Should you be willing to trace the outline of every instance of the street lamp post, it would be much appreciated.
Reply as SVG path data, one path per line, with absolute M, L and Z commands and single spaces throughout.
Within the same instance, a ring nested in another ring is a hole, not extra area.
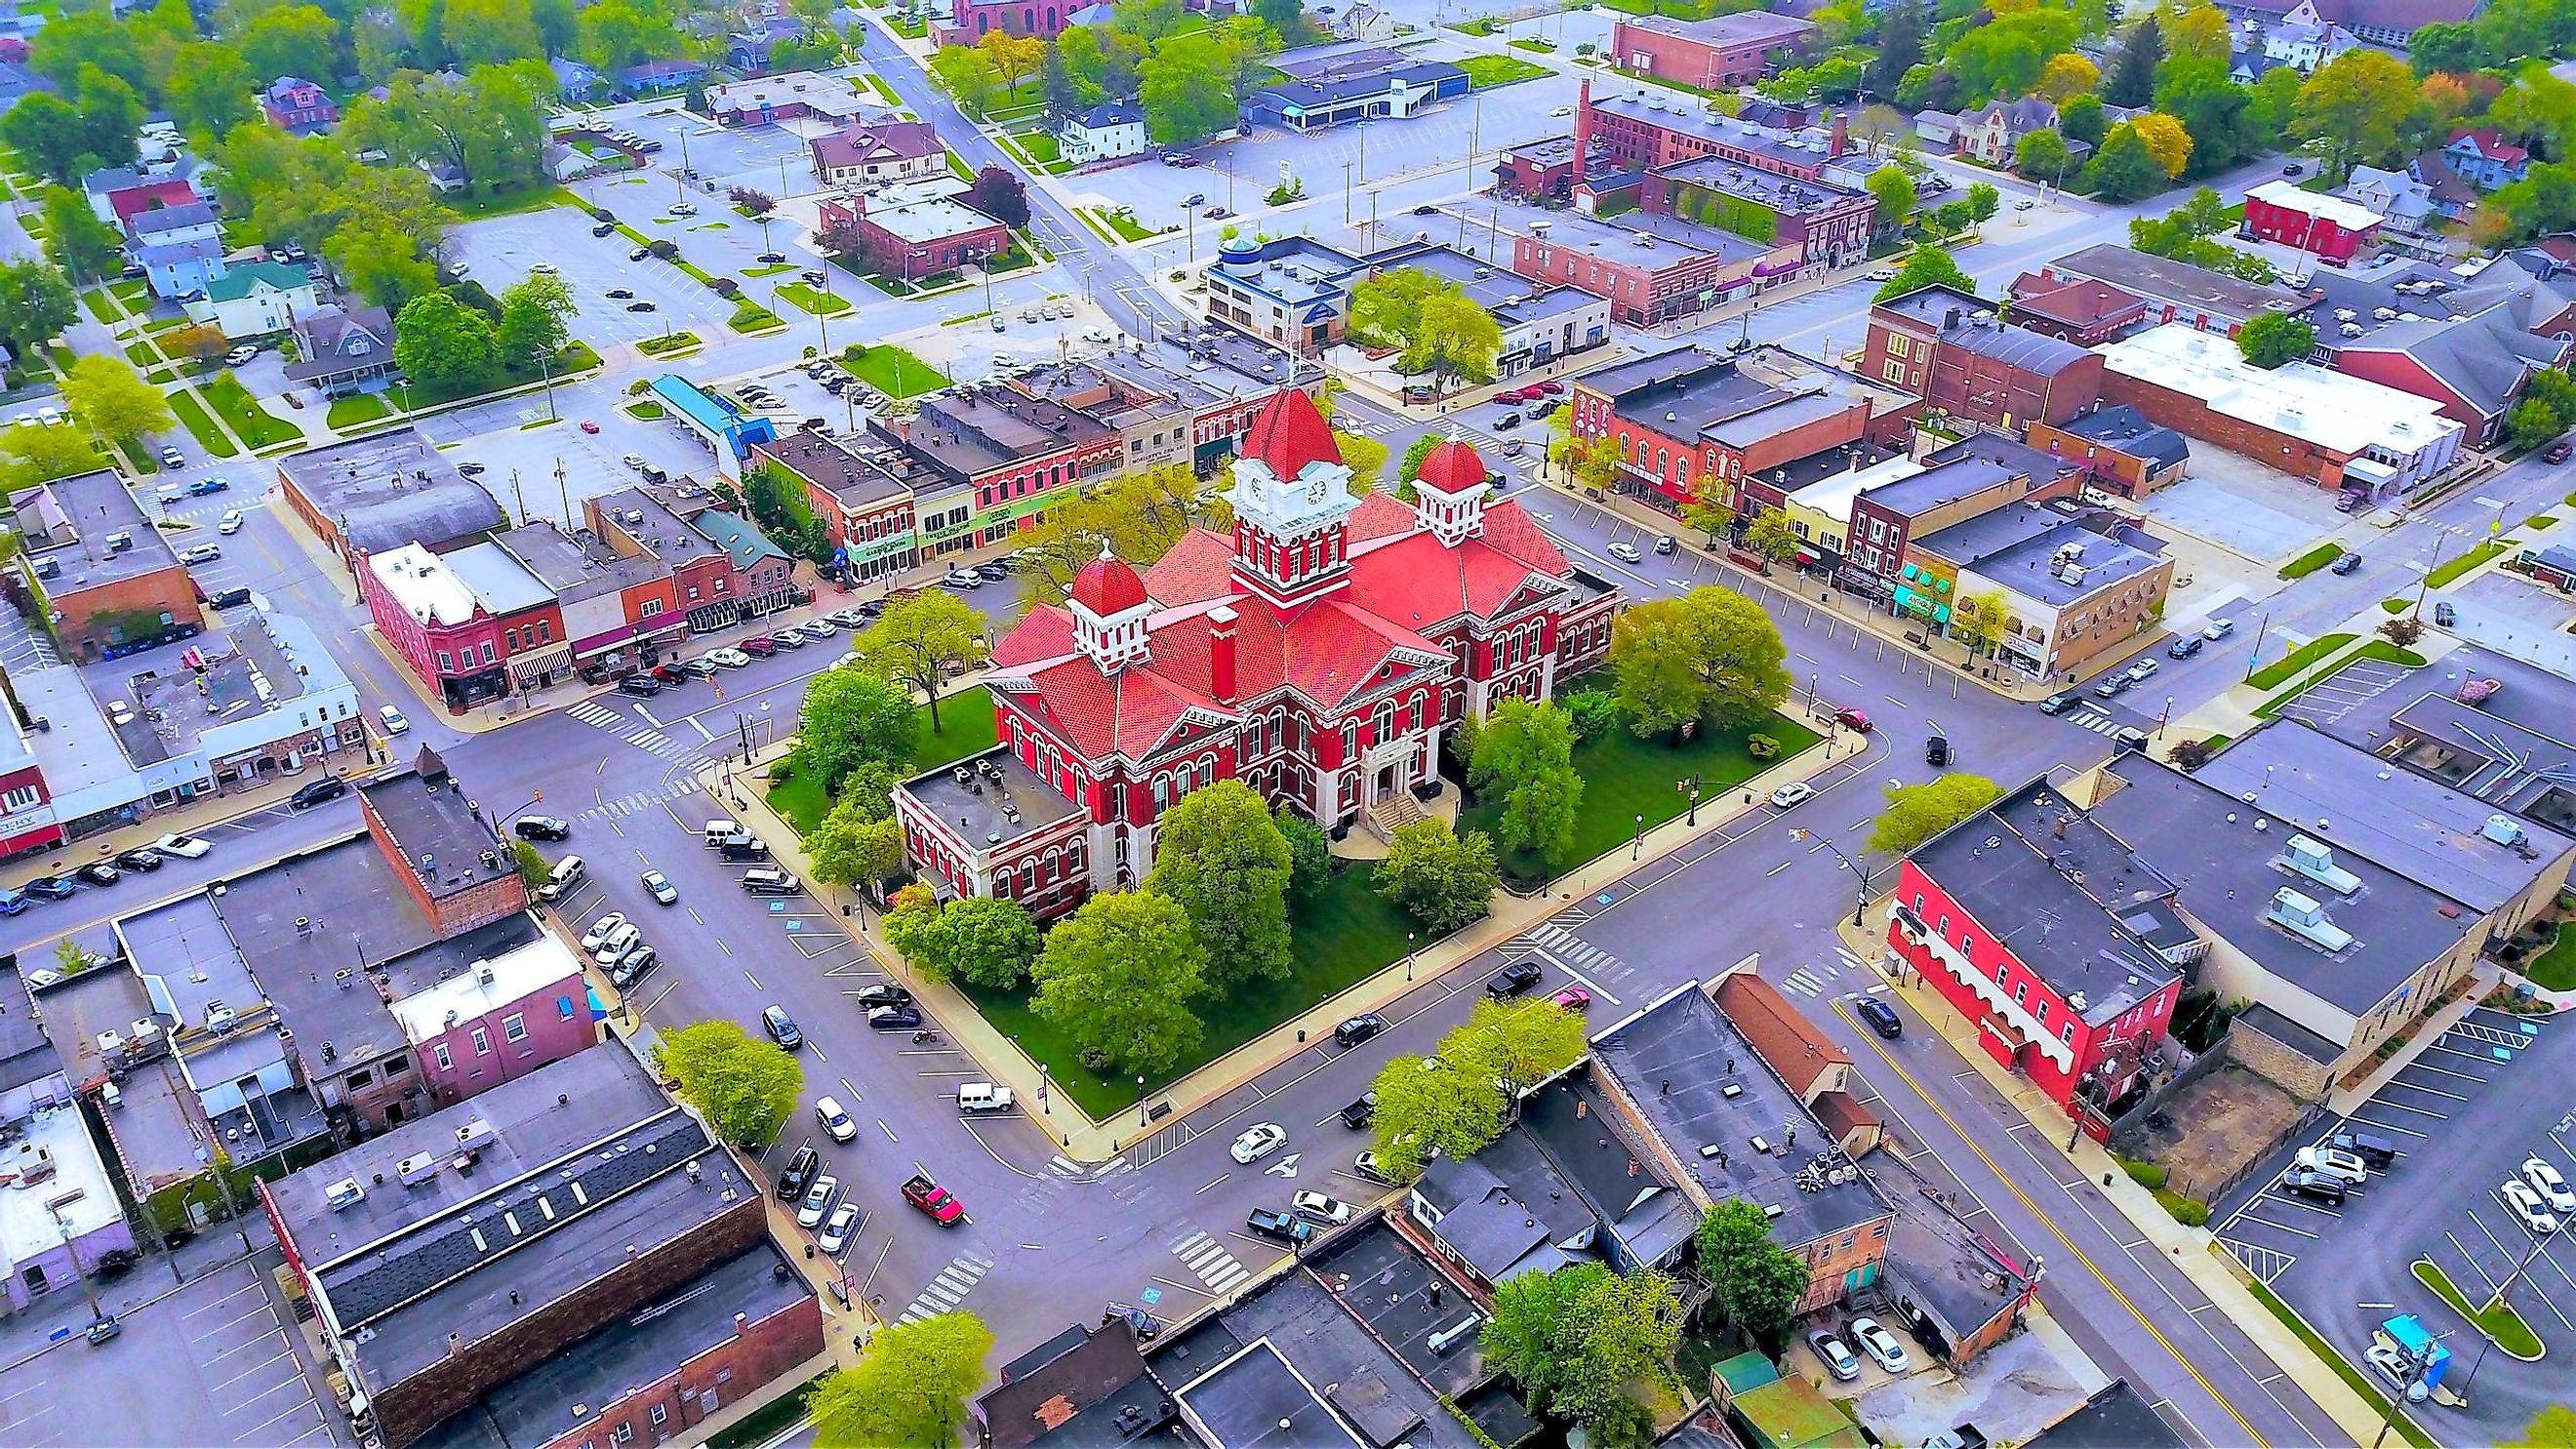
M 1407 937 L 1408 946 L 1406 957 L 1406 979 L 1409 984 L 1414 978 L 1415 952 L 1416 933 L 1408 930 Z
M 1791 840 L 1799 842 L 1812 841 L 1834 854 L 1844 867 L 1852 870 L 1859 879 L 1859 884 L 1852 924 L 1856 929 L 1863 925 L 1870 888 L 1871 873 L 1847 854 L 1829 838 L 1804 828 L 1795 828 L 1790 831 Z
M 1634 818 L 1635 832 L 1632 842 L 1632 864 L 1639 859 L 1642 845 L 1642 837 L 1645 825 L 1642 813 L 1637 813 Z
M 1140 1073 L 1136 1079 L 1139 1098 L 1140 1128 L 1150 1125 L 1150 1116 L 1145 1102 L 1146 1094 L 1146 1077 Z

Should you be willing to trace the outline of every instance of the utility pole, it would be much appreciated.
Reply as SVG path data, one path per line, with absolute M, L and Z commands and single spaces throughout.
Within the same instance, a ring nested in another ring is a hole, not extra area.
M 522 525 L 527 521 L 524 494 L 518 469 L 514 467 L 509 475 L 515 504 L 515 522 Z
M 1790 832 L 1791 840 L 1801 842 L 1812 841 L 1834 854 L 1843 866 L 1853 871 L 1860 879 L 1852 924 L 1856 928 L 1863 925 L 1870 887 L 1870 873 L 1855 861 L 1829 838 L 1807 829 L 1797 828 Z
M 562 504 L 565 526 L 568 531 L 572 528 L 574 515 L 570 505 L 567 481 L 567 472 L 559 455 L 555 463 L 554 476 L 558 484 L 559 497 Z

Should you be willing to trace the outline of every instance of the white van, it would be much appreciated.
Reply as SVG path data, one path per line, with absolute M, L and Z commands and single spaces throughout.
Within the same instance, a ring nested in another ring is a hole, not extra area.
M 958 1110 L 963 1114 L 1010 1112 L 1015 1104 L 1012 1089 L 987 1082 L 974 1082 L 959 1085 L 957 1096 Z
M 703 833 L 704 844 L 711 849 L 718 847 L 728 840 L 744 833 L 744 828 L 737 822 L 727 819 L 716 819 L 705 822 Z

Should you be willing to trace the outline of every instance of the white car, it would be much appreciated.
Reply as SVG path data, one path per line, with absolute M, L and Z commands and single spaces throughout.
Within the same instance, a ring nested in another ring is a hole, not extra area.
M 708 661 L 721 667 L 737 669 L 748 667 L 752 661 L 751 656 L 737 649 L 729 648 L 720 648 L 709 652 L 705 657 Z
M 1851 1320 L 1848 1331 L 1851 1337 L 1868 1357 L 1889 1374 L 1905 1374 L 1910 1366 L 1910 1358 L 1905 1348 L 1893 1335 L 1874 1319 L 1862 1317 Z
M 158 853 L 190 859 L 200 858 L 209 853 L 211 845 L 203 839 L 183 834 L 167 834 L 155 841 L 152 847 Z
M 952 569 L 941 580 L 942 584 L 949 588 L 962 591 L 980 588 L 986 582 L 980 574 L 969 571 Z
M 639 470 L 646 466 L 647 461 L 641 454 L 631 453 L 624 454 L 622 460 L 623 464 L 630 469 Z
M 825 1256 L 837 1258 L 845 1251 L 861 1216 L 860 1209 L 854 1204 L 844 1203 L 834 1209 L 818 1235 L 817 1246 Z
M 1558 106 L 1551 111 L 1551 116 L 1560 118 L 1573 115 L 1573 108 L 1569 106 Z
M 238 346 L 228 351 L 224 357 L 225 364 L 230 367 L 237 367 L 247 364 L 258 355 L 259 348 L 248 346 Z
M 1298 1214 L 1319 1223 L 1336 1226 L 1348 1223 L 1355 1211 L 1351 1204 L 1321 1192 L 1308 1190 L 1295 1193 L 1291 1201 L 1292 1209 Z
M 2327 1147 L 2301 1148 L 2294 1159 L 2295 1165 L 2337 1176 L 2353 1186 L 2364 1185 L 2367 1180 L 2367 1169 L 2361 1158 L 2350 1152 Z
M 219 545 L 212 543 L 204 543 L 187 548 L 180 553 L 179 558 L 183 564 L 192 565 L 210 562 L 220 559 L 222 551 Z
M 629 920 L 623 912 L 611 911 L 599 917 L 583 935 L 580 942 L 582 948 L 586 953 L 595 954 L 616 933 L 627 926 Z
M 1641 562 L 1642 552 L 1632 544 L 1624 542 L 1614 542 L 1605 546 L 1605 552 L 1623 562 L 1632 563 Z
M 1286 1142 L 1286 1134 L 1283 1128 L 1274 1123 L 1258 1123 L 1244 1131 L 1231 1145 L 1230 1154 L 1237 1163 L 1247 1165 L 1257 1162 L 1275 1152 Z
M 802 1200 L 797 1215 L 798 1226 L 808 1229 L 816 1228 L 821 1224 L 838 1195 L 839 1184 L 836 1176 L 825 1174 L 816 1179 Z
M 817 1120 L 834 1141 L 847 1143 L 855 1139 L 856 1131 L 854 1122 L 834 1097 L 825 1096 L 817 1099 L 814 1110 Z
M 389 704 L 380 708 L 379 713 L 384 733 L 389 736 L 408 732 L 411 727 L 407 717 L 395 706 Z
M 2561 1214 L 2576 1214 L 2576 1191 L 2572 1191 L 2564 1178 L 2551 1164 L 2535 1156 L 2522 1163 L 2523 1176 L 2552 1209 Z
M 158 458 L 165 467 L 184 467 L 185 457 L 175 445 L 166 445 L 159 450 Z M 45 417 L 44 421 L 49 424 L 61 421 L 59 415 Z M 46 409 L 47 413 L 52 413 L 52 409 Z
M 2235 628 L 2231 618 L 2213 618 L 2201 632 L 2203 638 L 2214 641 L 2228 637 Z
M 595 958 L 604 967 L 614 968 L 644 948 L 645 943 L 639 926 L 630 921 L 616 930 L 595 952 Z
M 2547 1234 L 2556 1230 L 2559 1221 L 2545 1207 L 2539 1194 L 2528 1184 L 2519 1179 L 2508 1179 L 2500 1185 L 2500 1193 L 2509 1209 L 2535 1234 Z
M 1810 783 L 1802 781 L 1794 781 L 1777 788 L 1769 797 L 1770 803 L 1775 807 L 1784 809 L 1793 807 L 1812 797 L 1814 790 Z
M 241 510 L 227 510 L 221 517 L 218 527 L 219 534 L 228 536 L 238 533 L 245 524 L 245 516 Z

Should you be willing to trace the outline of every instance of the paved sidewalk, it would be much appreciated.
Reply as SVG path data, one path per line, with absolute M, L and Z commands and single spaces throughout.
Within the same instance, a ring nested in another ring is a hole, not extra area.
M 2107 1150 L 2088 1136 L 2078 1136 L 2071 1151 L 2065 1146 L 2069 1119 L 2031 1083 L 2004 1070 L 1979 1046 L 1976 1030 L 1944 998 L 1909 971 L 1890 984 L 1994 1090 L 2007 1099 L 2080 1172 L 2101 1184 L 2100 1192 L 2249 1338 L 2358 1443 L 2367 1443 L 2380 1432 L 2380 1416 L 2278 1318 L 2253 1296 L 2236 1261 L 2218 1251 L 2210 1229 L 2183 1227 L 2115 1162 Z M 1835 930 L 1846 948 L 1878 970 L 1887 956 L 1884 942 L 1839 920 Z M 1887 897 L 1872 903 L 1871 920 L 1884 922 Z

